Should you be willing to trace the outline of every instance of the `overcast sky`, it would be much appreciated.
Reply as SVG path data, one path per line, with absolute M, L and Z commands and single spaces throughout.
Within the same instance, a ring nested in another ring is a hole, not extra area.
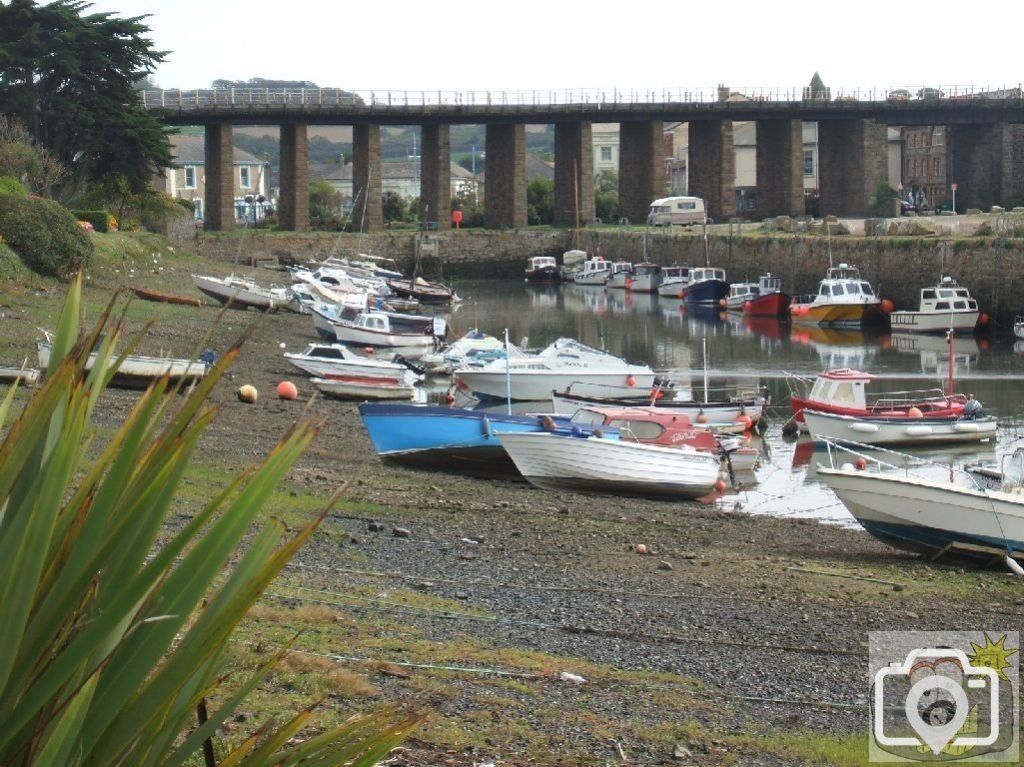
M 153 78 L 161 88 L 208 88 L 214 79 L 247 80 L 254 77 L 314 81 L 318 86 L 360 91 L 528 91 L 596 89 L 661 90 L 711 89 L 721 82 L 737 90 L 764 88 L 791 90 L 806 85 L 816 70 L 833 90 L 970 86 L 996 88 L 1017 85 L 1024 77 L 1024 63 L 1019 55 L 1020 0 L 989 2 L 977 7 L 951 2 L 800 0 L 735 0 L 724 2 L 595 2 L 591 0 L 479 0 L 475 2 L 384 0 L 351 3 L 334 0 L 95 0 L 85 12 L 108 11 L 127 17 L 147 14 L 155 48 L 169 52 Z

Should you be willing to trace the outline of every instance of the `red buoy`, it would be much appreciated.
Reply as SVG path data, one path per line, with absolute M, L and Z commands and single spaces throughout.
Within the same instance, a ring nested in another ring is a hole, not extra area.
M 296 385 L 290 381 L 281 381 L 276 388 L 276 392 L 280 400 L 296 400 L 298 396 L 298 391 Z

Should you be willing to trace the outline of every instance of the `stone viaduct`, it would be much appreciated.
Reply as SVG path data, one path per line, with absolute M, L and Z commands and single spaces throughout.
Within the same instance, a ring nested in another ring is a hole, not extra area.
M 735 215 L 733 121 L 757 122 L 757 195 L 762 216 L 803 216 L 802 121 L 818 122 L 820 211 L 843 216 L 870 216 L 879 183 L 886 181 L 886 129 L 888 125 L 946 125 L 959 184 L 958 208 L 983 207 L 1024 194 L 1024 144 L 1017 126 L 1024 121 L 1024 99 L 1019 88 L 1002 93 L 914 99 L 899 91 L 870 98 L 831 98 L 805 90 L 801 97 L 763 97 L 739 101 L 707 99 L 688 93 L 670 97 L 660 94 L 505 94 L 372 94 L 368 97 L 333 89 L 218 89 L 197 91 L 142 91 L 143 103 L 169 125 L 205 125 L 206 147 L 206 228 L 223 231 L 234 227 L 232 167 L 233 125 L 280 125 L 281 156 L 279 225 L 288 231 L 308 228 L 308 125 L 352 125 L 354 137 L 354 195 L 366 201 L 365 230 L 381 228 L 381 126 L 419 125 L 422 131 L 420 212 L 443 228 L 450 226 L 449 130 L 455 124 L 485 124 L 486 221 L 489 229 L 515 228 L 527 225 L 525 151 L 526 124 L 555 125 L 555 224 L 568 227 L 594 219 L 594 188 L 591 132 L 593 123 L 620 123 L 619 206 L 631 221 L 645 221 L 650 201 L 665 194 L 663 127 L 669 120 L 689 123 L 689 193 L 705 198 L 710 217 L 723 222 Z

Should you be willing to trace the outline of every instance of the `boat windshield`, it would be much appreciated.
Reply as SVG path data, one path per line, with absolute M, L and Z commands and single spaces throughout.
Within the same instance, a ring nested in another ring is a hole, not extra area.
M 865 295 L 869 296 L 873 295 L 873 290 L 868 282 L 864 282 L 859 283 L 860 287 L 860 291 Z

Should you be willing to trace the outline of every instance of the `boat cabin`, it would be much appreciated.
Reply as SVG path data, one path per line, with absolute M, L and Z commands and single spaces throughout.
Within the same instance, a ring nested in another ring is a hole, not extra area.
M 760 277 L 759 284 L 759 294 L 764 295 L 772 293 L 781 293 L 781 278 L 773 276 L 770 272 Z
M 978 311 L 978 305 L 975 299 L 971 298 L 967 288 L 959 286 L 953 278 L 944 276 L 937 286 L 924 288 L 921 291 L 920 304 L 920 311 L 934 311 L 938 312 L 953 311 Z
M 545 270 L 558 271 L 558 265 L 556 259 L 550 256 L 537 256 L 528 258 L 528 263 L 526 271 L 529 273 L 538 272 Z
M 605 426 L 617 429 L 621 440 L 673 447 L 683 445 L 688 445 L 698 450 L 717 451 L 720 443 L 709 429 L 696 427 L 687 414 L 668 412 L 664 409 L 632 407 L 631 408 L 595 408 L 581 408 L 570 418 L 573 425 Z
M 873 297 L 874 292 L 870 284 L 861 278 L 858 268 L 843 263 L 838 266 L 829 268 L 824 279 L 820 282 L 818 297 L 823 300 L 828 300 L 833 298 L 858 296 Z
M 760 296 L 760 287 L 757 283 L 744 282 L 742 283 L 731 283 L 728 298 L 730 305 L 734 303 L 740 304 L 744 301 Z
M 410 334 L 419 333 L 444 337 L 447 331 L 446 322 L 442 317 L 406 315 L 381 311 L 365 311 L 358 314 L 353 322 L 355 327 L 380 333 L 387 333 Z
M 840 407 L 852 409 L 867 409 L 865 386 L 875 378 L 871 375 L 860 371 L 847 368 L 841 368 L 823 372 L 818 375 L 806 400 L 821 403 L 829 403 Z
M 674 284 L 685 283 L 689 281 L 690 267 L 682 265 L 661 266 L 660 279 L 661 284 Z
M 612 265 L 601 256 L 597 256 L 583 261 L 583 268 L 581 276 L 586 277 L 607 273 Z
M 725 269 L 708 267 L 698 267 L 690 269 L 690 284 L 707 281 L 717 281 L 726 282 L 726 274 Z

